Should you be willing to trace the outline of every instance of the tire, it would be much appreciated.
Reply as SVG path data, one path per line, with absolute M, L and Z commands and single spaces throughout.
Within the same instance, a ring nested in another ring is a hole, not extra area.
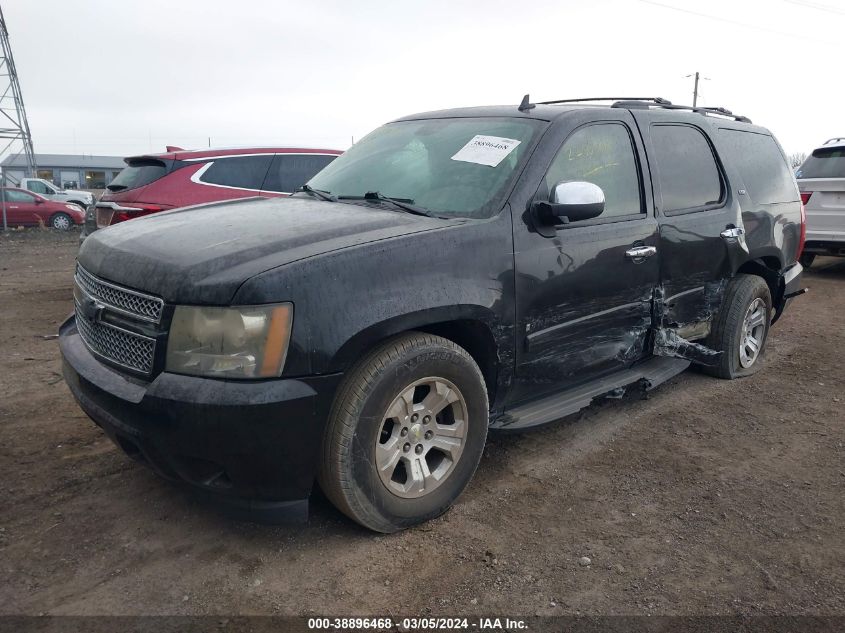
M 803 253 L 800 258 L 799 261 L 804 268 L 810 268 L 815 260 L 816 254 L 812 253 Z
M 772 301 L 769 287 L 761 277 L 755 275 L 739 274 L 728 283 L 721 309 L 714 322 L 708 341 L 708 347 L 723 352 L 718 365 L 704 368 L 707 373 L 721 378 L 732 379 L 748 376 L 757 372 L 763 364 L 772 311 Z M 756 354 L 745 333 L 749 327 L 752 334 L 751 338 L 757 342 Z
M 322 490 L 337 508 L 362 526 L 378 532 L 391 533 L 432 519 L 446 512 L 469 482 L 478 466 L 486 440 L 488 425 L 488 398 L 483 376 L 472 356 L 452 341 L 426 333 L 412 332 L 389 340 L 370 352 L 351 369 L 338 389 L 325 433 L 318 479 Z M 446 405 L 427 422 L 426 416 L 437 411 L 437 402 Z M 380 472 L 377 462 L 386 467 Z
M 50 217 L 50 225 L 53 229 L 67 231 L 71 229 L 74 225 L 72 218 L 69 215 L 59 212 Z

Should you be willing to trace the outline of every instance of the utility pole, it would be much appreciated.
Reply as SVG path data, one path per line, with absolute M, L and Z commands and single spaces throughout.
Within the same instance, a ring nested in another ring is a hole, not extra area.
M 710 80 L 706 77 L 700 77 L 700 74 L 697 70 L 694 74 L 686 75 L 685 78 L 695 77 L 694 78 L 693 104 L 693 108 L 697 107 L 697 103 L 699 94 L 699 84 L 700 80 Z
M 699 73 L 697 70 L 695 73 L 693 100 L 693 108 L 697 107 L 698 90 L 699 80 Z
M 13 58 L 4 16 L 0 7 L 0 142 L 9 141 L 0 150 L 0 156 L 4 155 L 19 140 L 23 148 L 11 155 L 15 156 L 24 155 L 24 169 L 27 176 L 33 177 L 37 175 L 32 139 L 26 115 L 19 82 Z M 2 209 L 3 231 L 7 230 L 5 195 L 0 204 Z M 6 185 L 7 175 L 3 169 L 2 185 Z

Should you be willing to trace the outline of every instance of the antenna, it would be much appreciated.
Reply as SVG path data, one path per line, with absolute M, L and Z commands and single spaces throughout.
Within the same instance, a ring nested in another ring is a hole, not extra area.
M 12 156 L 24 155 L 24 168 L 27 176 L 36 177 L 36 165 L 31 134 L 26 116 L 24 104 L 12 53 L 8 32 L 3 14 L 0 7 L 0 148 L 0 157 L 9 151 Z M 3 230 L 7 230 L 5 201 L 2 205 Z M 18 140 L 23 147 L 12 155 L 10 149 Z M 6 173 L 3 169 L 2 184 L 6 185 Z
M 529 94 L 525 94 L 523 98 L 519 107 L 518 106 L 518 110 L 522 112 L 528 111 L 536 106 L 530 102 Z

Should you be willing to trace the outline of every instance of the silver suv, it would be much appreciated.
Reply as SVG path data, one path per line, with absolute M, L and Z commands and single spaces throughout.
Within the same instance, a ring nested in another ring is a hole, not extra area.
M 845 256 L 845 137 L 831 139 L 813 151 L 796 173 L 796 177 L 806 213 L 806 242 L 801 261 L 802 265 L 809 268 L 816 255 Z

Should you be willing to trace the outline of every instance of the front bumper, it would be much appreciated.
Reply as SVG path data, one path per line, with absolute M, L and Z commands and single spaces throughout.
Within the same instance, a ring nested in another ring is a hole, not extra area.
M 129 377 L 99 362 L 87 349 L 77 331 L 74 317 L 70 317 L 59 329 L 64 378 L 81 408 L 122 450 L 166 478 L 185 483 L 201 491 L 206 498 L 222 502 L 224 507 L 248 518 L 267 520 L 304 520 L 307 516 L 308 500 L 316 474 L 323 431 L 340 375 L 261 381 L 230 381 L 186 376 L 164 372 L 148 383 Z

